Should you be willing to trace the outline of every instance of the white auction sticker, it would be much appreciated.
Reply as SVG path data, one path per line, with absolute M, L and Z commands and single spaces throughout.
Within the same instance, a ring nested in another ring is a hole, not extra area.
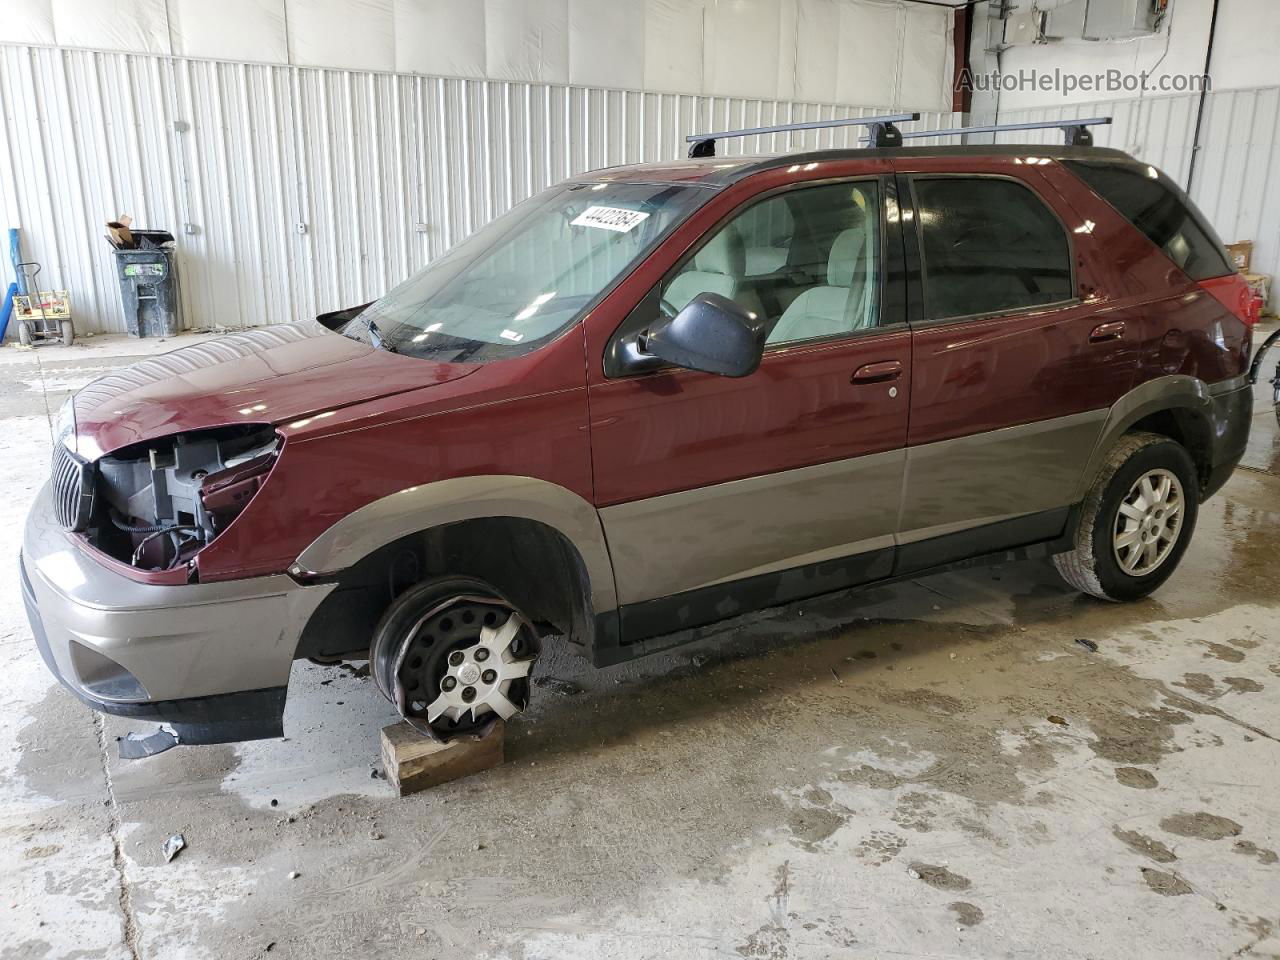
M 571 222 L 573 225 L 594 227 L 619 232 L 627 232 L 649 217 L 648 213 L 622 208 L 603 206 L 591 206 Z

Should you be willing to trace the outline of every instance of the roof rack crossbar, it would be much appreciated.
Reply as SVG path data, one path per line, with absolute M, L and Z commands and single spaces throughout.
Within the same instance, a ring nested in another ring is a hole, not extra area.
M 1050 129 L 1058 128 L 1064 130 L 1067 146 L 1093 146 L 1093 136 L 1088 127 L 1098 125 L 1108 125 L 1112 123 L 1112 117 L 1097 117 L 1095 118 L 985 125 L 935 130 L 913 130 L 899 134 L 904 139 L 912 139 L 973 134 Z M 864 137 L 864 142 L 871 139 Z
M 902 135 L 893 124 L 917 120 L 921 117 L 918 112 L 868 117 L 844 118 L 690 135 L 685 138 L 691 145 L 689 152 L 689 157 L 715 157 L 715 140 L 798 131 L 857 125 L 870 127 L 872 139 L 878 147 L 900 145 Z

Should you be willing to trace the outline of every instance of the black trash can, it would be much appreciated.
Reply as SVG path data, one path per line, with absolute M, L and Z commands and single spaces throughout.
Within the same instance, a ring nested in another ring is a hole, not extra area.
M 135 337 L 172 337 L 179 332 L 180 322 L 174 258 L 175 250 L 173 235 L 167 231 L 135 230 L 131 232 L 136 247 L 127 249 L 112 244 L 128 334 Z

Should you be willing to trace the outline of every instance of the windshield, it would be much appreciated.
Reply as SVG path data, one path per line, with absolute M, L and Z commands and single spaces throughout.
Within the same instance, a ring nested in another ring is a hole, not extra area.
M 572 324 L 628 271 L 667 230 L 711 194 L 706 188 L 682 185 L 631 183 L 578 183 L 556 187 L 524 202 L 473 235 L 365 309 L 342 329 L 343 334 L 394 352 L 446 362 L 483 362 L 523 354 L 538 348 Z

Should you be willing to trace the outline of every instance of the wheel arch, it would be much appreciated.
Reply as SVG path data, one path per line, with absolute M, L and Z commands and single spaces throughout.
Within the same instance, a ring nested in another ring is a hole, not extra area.
M 1094 482 L 1110 451 L 1123 435 L 1136 431 L 1145 431 L 1167 436 L 1186 447 L 1196 465 L 1202 487 L 1207 481 L 1212 468 L 1214 411 L 1211 387 L 1197 378 L 1184 375 L 1170 375 L 1148 381 L 1131 390 L 1111 407 L 1076 493 L 1076 502 L 1082 500 Z
M 338 587 L 310 619 L 295 656 L 333 656 L 366 646 L 377 618 L 401 589 L 418 578 L 440 574 L 467 575 L 486 581 L 533 619 L 555 624 L 577 648 L 587 653 L 592 645 L 597 617 L 617 610 L 613 571 L 599 518 L 593 505 L 568 489 L 536 478 L 488 475 L 452 479 L 410 487 L 359 508 L 328 529 L 301 553 L 291 571 L 297 577 L 337 581 Z M 347 634 L 357 641 L 340 650 Z

